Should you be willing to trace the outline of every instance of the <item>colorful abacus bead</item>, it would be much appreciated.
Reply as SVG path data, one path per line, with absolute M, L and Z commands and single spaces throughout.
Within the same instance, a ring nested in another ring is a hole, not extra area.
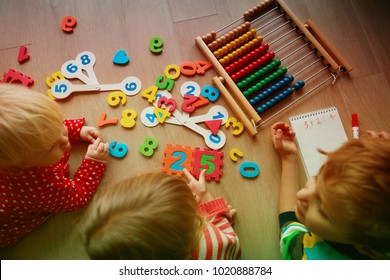
M 292 89 L 294 88 L 288 88 L 282 92 L 265 103 L 256 108 L 256 112 L 259 114 L 261 114 L 265 112 L 269 109 L 274 105 L 281 101 L 292 94 L 294 90 Z
M 293 87 L 295 90 L 298 90 L 304 87 L 305 86 L 305 82 L 302 80 L 298 80 L 300 81 L 296 81 L 298 82 L 294 84 Z
M 288 75 L 282 79 L 274 85 L 267 89 L 262 92 L 256 96 L 250 99 L 249 101 L 252 106 L 254 106 L 258 104 L 263 100 L 268 97 L 280 90 L 284 87 L 289 84 L 294 80 L 294 76 L 292 75 Z

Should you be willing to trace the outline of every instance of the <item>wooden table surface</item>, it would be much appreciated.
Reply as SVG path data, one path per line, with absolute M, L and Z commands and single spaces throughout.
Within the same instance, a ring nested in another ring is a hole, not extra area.
M 165 67 L 171 64 L 179 65 L 185 61 L 206 60 L 195 44 L 195 37 L 217 29 L 240 17 L 244 12 L 258 4 L 258 0 L 147 0 L 141 1 L 111 0 L 39 0 L 35 1 L 19 0 L 8 1 L 0 0 L 0 74 L 12 68 L 32 77 L 35 82 L 31 88 L 44 94 L 48 88 L 44 79 L 59 70 L 64 62 L 73 59 L 82 51 L 91 51 L 96 57 L 94 71 L 100 84 L 119 84 L 125 77 L 134 76 L 140 79 L 143 91 L 154 85 L 157 75 L 163 75 Z M 270 126 L 277 121 L 288 121 L 289 116 L 331 106 L 337 106 L 348 138 L 352 137 L 351 124 L 351 113 L 359 113 L 360 130 L 374 129 L 390 131 L 389 111 L 390 53 L 389 25 L 390 2 L 377 0 L 373 1 L 355 0 L 344 1 L 330 0 L 285 0 L 287 4 L 302 22 L 312 18 L 334 46 L 354 68 L 349 75 L 341 74 L 334 85 L 328 83 L 258 128 L 258 132 L 253 138 L 246 132 L 234 137 L 232 128 L 220 127 L 227 139 L 225 145 L 219 150 L 224 152 L 221 182 L 211 180 L 207 185 L 214 196 L 222 196 L 237 209 L 234 226 L 242 245 L 242 259 L 279 259 L 277 206 L 280 171 L 280 160 L 273 148 L 270 138 Z M 124 143 L 129 147 L 128 154 L 122 158 L 109 157 L 107 171 L 100 188 L 107 186 L 129 176 L 148 171 L 160 171 L 163 166 L 164 150 L 167 144 L 206 148 L 203 137 L 185 127 L 165 123 L 151 128 L 143 125 L 140 118 L 142 110 L 150 105 L 141 95 L 127 96 L 127 104 L 112 107 L 107 104 L 108 92 L 93 93 L 75 93 L 60 102 L 66 118 L 85 117 L 89 125 L 97 126 L 102 112 L 106 113 L 108 118 L 120 118 L 123 110 L 132 109 L 138 113 L 134 128 L 123 128 L 120 124 L 103 126 L 99 129 L 106 142 L 116 141 Z M 0 250 L 1 259 L 87 259 L 75 224 L 81 212 L 54 214 L 48 221 L 13 247 Z M 205 74 L 192 77 L 180 76 L 175 82 L 172 95 L 180 98 L 180 86 L 187 81 L 195 81 L 202 87 L 210 83 L 216 72 L 211 68 Z M 260 173 L 256 178 L 248 179 L 240 175 L 239 166 L 244 161 L 254 161 L 260 166 Z M 159 145 L 151 157 L 145 157 L 138 150 L 147 136 L 155 137 Z M 73 145 L 70 164 L 73 173 L 86 152 L 86 145 Z M 159 56 L 149 52 L 148 42 L 154 35 L 164 39 L 163 51 Z M 64 33 L 60 27 L 61 19 L 70 15 L 78 20 L 73 33 Z M 121 66 L 112 62 L 115 52 L 125 50 L 131 62 Z M 193 115 L 200 115 L 214 105 L 221 105 L 228 109 L 230 116 L 235 116 L 221 96 L 216 102 L 199 109 Z M 30 59 L 21 65 L 17 61 L 19 46 L 27 46 Z M 241 150 L 245 155 L 235 163 L 229 158 L 229 151 L 234 148 Z M 306 178 L 302 164 L 300 168 L 300 178 L 302 185 Z

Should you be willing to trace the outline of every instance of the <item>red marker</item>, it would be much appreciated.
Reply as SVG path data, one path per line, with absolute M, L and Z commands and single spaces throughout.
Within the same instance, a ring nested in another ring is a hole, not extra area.
M 359 133 L 358 118 L 357 114 L 352 114 L 352 126 L 353 138 L 358 139 L 359 137 Z

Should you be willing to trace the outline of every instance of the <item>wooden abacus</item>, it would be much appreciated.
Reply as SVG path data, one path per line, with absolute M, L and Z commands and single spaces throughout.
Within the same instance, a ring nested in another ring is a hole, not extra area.
M 219 76 L 212 79 L 213 83 L 217 86 L 230 107 L 245 127 L 251 136 L 255 135 L 259 126 L 297 102 L 322 85 L 331 80 L 335 81 L 338 73 L 352 71 L 351 67 L 326 38 L 313 21 L 309 20 L 302 24 L 282 0 L 266 0 L 243 14 L 243 16 L 226 26 L 215 32 L 211 32 L 206 35 L 195 39 L 196 44 L 206 57 L 213 65 Z M 311 89 L 306 91 L 302 89 L 308 81 L 320 74 L 325 68 L 330 76 Z M 290 87 L 296 76 L 314 66 L 318 67 L 318 61 L 322 67 L 305 79 L 298 80 Z M 287 70 L 309 59 L 314 60 L 294 75 L 287 75 Z M 289 61 L 302 50 L 310 50 L 307 54 L 295 61 L 287 67 L 280 67 L 282 61 Z M 293 39 L 275 51 L 268 51 L 270 46 L 283 40 L 294 35 Z M 217 34 L 240 21 L 244 22 L 224 35 L 217 38 Z M 295 44 L 301 45 L 279 60 L 276 55 L 291 48 Z M 277 104 L 283 104 L 282 109 L 275 113 L 269 110 Z M 268 44 L 263 42 L 263 38 L 270 36 L 279 36 Z M 257 29 L 252 28 L 261 20 L 268 21 Z M 266 30 L 271 30 L 262 36 L 256 34 L 260 29 Z M 293 92 L 299 92 L 299 96 L 292 97 Z M 259 116 L 264 114 L 268 117 L 264 120 Z M 279 34 L 287 28 L 287 32 Z M 278 26 L 272 27 L 280 22 Z

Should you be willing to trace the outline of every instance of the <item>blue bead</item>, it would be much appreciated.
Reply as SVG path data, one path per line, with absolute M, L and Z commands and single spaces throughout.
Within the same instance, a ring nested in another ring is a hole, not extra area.
M 275 100 L 276 103 L 280 101 L 281 101 L 281 99 L 279 95 L 276 96 L 272 99 Z
M 262 93 L 257 96 L 258 100 L 259 101 L 263 100 L 265 97 L 263 93 Z
M 294 80 L 294 76 L 293 75 L 290 75 L 286 76 L 286 79 L 290 82 L 292 82 Z
M 256 105 L 255 99 L 250 99 L 249 102 L 252 106 Z
M 268 101 L 264 104 L 269 108 L 271 108 L 273 104 L 269 101 Z
M 303 86 L 304 88 L 305 82 L 303 80 L 299 80 L 298 82 L 293 85 L 294 89 L 295 89 L 297 90 L 302 88 Z
M 292 89 L 294 88 L 288 88 L 284 91 L 286 91 L 286 96 L 292 95 L 294 90 Z
M 257 107 L 259 108 L 256 108 L 256 112 L 259 114 L 263 113 L 264 111 L 261 107 Z
M 268 106 L 266 104 L 262 104 L 261 107 L 261 109 L 262 107 L 264 111 L 268 110 Z
M 275 100 L 275 97 L 271 99 L 268 101 L 272 104 L 270 105 L 273 106 L 278 102 Z

